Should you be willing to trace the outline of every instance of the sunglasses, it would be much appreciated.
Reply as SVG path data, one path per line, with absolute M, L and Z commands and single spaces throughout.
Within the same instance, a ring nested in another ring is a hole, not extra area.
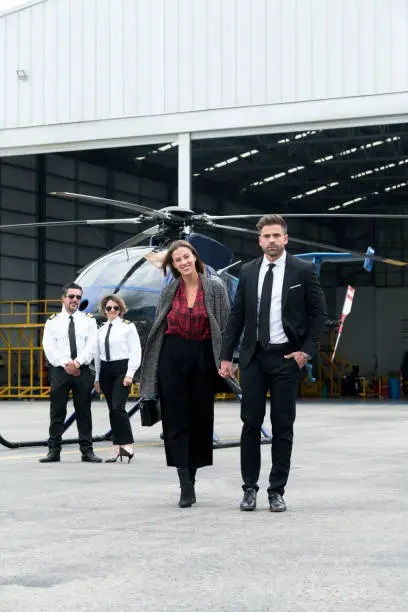
M 82 296 L 81 295 L 73 294 L 69 294 L 65 297 L 67 297 L 72 300 L 73 299 L 81 300 Z
M 119 306 L 115 305 L 116 306 L 106 306 L 105 310 L 109 312 L 112 310 L 117 311 L 119 311 Z

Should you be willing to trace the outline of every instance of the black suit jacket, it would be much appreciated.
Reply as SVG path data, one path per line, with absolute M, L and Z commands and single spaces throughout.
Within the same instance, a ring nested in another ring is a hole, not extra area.
M 282 291 L 282 322 L 284 331 L 294 350 L 301 350 L 313 356 L 317 351 L 324 326 L 327 319 L 327 313 L 325 297 L 316 274 L 314 264 L 302 260 L 287 253 Z M 240 277 L 234 302 L 223 339 L 223 344 L 221 352 L 221 359 L 231 361 L 243 330 L 244 334 L 240 349 L 240 366 L 244 368 L 248 365 L 255 351 L 257 339 L 257 320 L 258 278 L 263 256 L 242 266 Z

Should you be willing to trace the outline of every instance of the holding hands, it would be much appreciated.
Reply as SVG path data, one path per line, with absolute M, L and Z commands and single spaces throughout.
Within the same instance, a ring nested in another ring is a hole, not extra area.
M 125 376 L 123 382 L 123 386 L 125 386 L 126 387 L 131 385 L 133 381 L 132 377 L 128 376 Z
M 234 367 L 232 361 L 228 361 L 224 360 L 222 361 L 221 362 L 220 367 L 218 371 L 218 374 L 223 378 L 230 378 L 234 376 Z

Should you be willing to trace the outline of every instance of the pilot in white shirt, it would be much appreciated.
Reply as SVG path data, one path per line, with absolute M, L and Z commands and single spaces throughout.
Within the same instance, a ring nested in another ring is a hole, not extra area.
M 96 369 L 95 388 L 98 392 L 102 391 L 108 403 L 113 445 L 113 456 L 105 462 L 115 462 L 119 458 L 127 457 L 129 463 L 134 455 L 133 444 L 134 440 L 129 418 L 126 411 L 126 403 L 135 372 L 139 368 L 141 361 L 141 348 L 139 336 L 135 326 L 132 322 L 122 318 L 127 309 L 123 300 L 114 294 L 104 297 L 100 306 L 100 311 L 108 320 L 99 329 L 95 365 Z
M 64 367 L 71 359 L 71 352 L 68 331 L 70 320 L 70 313 L 63 307 L 62 311 L 58 314 L 50 316 L 45 325 L 43 340 L 43 346 L 46 357 L 50 364 L 55 367 Z M 75 332 L 77 351 L 77 355 L 75 361 L 79 366 L 88 365 L 94 360 L 96 350 L 97 328 L 95 319 L 92 315 L 83 313 L 78 310 L 72 314 L 75 327 Z
M 51 403 L 50 410 L 49 451 L 46 457 L 40 459 L 40 463 L 60 462 L 61 440 L 66 416 L 69 393 L 72 389 L 82 461 L 87 462 L 101 462 L 102 460 L 94 455 L 92 443 L 91 393 L 93 386 L 93 376 L 89 366 L 95 356 L 97 335 L 97 326 L 92 314 L 81 313 L 78 309 L 82 296 L 82 288 L 74 282 L 63 287 L 62 294 L 63 307 L 60 313 L 51 315 L 45 325 L 43 339 L 43 346 L 46 358 L 52 367 L 49 372 L 51 388 L 50 395 Z

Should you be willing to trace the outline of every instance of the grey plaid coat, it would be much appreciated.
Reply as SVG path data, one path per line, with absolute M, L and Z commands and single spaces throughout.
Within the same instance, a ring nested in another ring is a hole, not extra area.
M 170 310 L 173 299 L 180 283 L 180 278 L 163 289 L 157 306 L 156 317 L 148 337 L 145 348 L 142 365 L 140 383 L 140 396 L 146 399 L 152 399 L 158 397 L 158 364 L 167 324 L 167 315 Z M 221 280 L 217 278 L 208 278 L 200 273 L 202 283 L 205 303 L 210 325 L 215 363 L 219 366 L 222 341 L 222 335 L 226 327 L 230 309 L 228 294 Z

